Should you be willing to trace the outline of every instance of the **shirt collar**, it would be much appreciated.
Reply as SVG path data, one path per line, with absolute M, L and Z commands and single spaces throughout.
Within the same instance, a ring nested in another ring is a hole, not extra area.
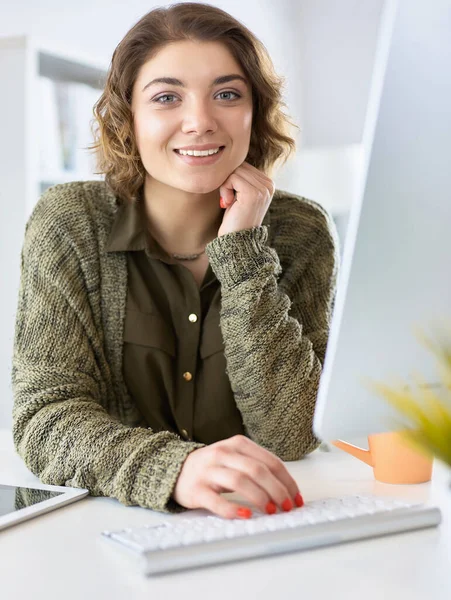
M 142 250 L 146 248 L 146 238 L 139 209 L 138 202 L 121 202 L 115 216 L 114 221 L 108 239 L 106 249 L 108 252 L 121 251 L 131 251 Z
M 141 199 L 131 202 L 125 201 L 121 202 L 117 211 L 108 239 L 106 247 L 106 252 L 129 251 L 145 251 L 149 258 L 155 258 L 170 264 L 176 264 L 176 262 L 158 243 L 151 234 L 151 232 L 145 228 L 145 221 L 143 207 Z

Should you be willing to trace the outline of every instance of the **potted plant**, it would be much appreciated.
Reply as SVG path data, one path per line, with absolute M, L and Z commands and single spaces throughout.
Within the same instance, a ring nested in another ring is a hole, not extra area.
M 415 378 L 418 384 L 416 393 L 411 386 L 402 383 L 398 386 L 392 386 L 382 383 L 371 382 L 370 386 L 377 392 L 393 407 L 409 421 L 410 425 L 408 429 L 401 427 L 403 437 L 419 450 L 427 452 L 451 467 L 451 335 L 448 342 L 437 339 L 433 340 L 417 329 L 416 337 L 436 356 L 441 383 L 441 390 L 436 391 L 425 383 L 419 376 Z

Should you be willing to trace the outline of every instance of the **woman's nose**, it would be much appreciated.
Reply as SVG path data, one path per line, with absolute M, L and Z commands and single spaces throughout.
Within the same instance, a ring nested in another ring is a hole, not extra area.
M 194 132 L 201 136 L 205 132 L 215 131 L 217 127 L 216 120 L 213 112 L 213 108 L 208 101 L 197 101 L 189 104 L 186 108 L 183 118 L 183 124 L 182 129 L 184 133 L 192 133 Z

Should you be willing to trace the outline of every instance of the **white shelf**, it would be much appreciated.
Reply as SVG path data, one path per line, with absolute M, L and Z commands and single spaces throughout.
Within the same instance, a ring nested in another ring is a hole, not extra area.
M 100 91 L 103 89 L 107 73 L 107 66 L 70 50 L 56 47 L 50 43 L 35 36 L 22 35 L 0 38 L 0 75 L 3 81 L 8 81 L 8 94 L 0 97 L 1 114 L 8 115 L 2 137 L 3 144 L 0 148 L 0 174 L 3 187 L 16 197 L 16 205 L 22 207 L 25 221 L 29 216 L 44 188 L 54 184 L 77 180 L 102 179 L 102 177 L 93 173 L 65 171 L 53 173 L 41 173 L 39 165 L 39 149 L 40 121 L 42 117 L 39 113 L 39 77 L 46 77 L 53 80 L 85 84 Z
M 53 80 L 82 83 L 99 90 L 103 89 L 109 65 L 98 63 L 90 57 L 64 48 L 58 48 L 35 36 L 24 35 L 0 38 L 0 76 L 5 92 L 0 95 L 0 112 L 4 117 L 2 123 L 2 143 L 0 147 L 0 179 L 1 183 L 0 200 L 1 211 L 0 226 L 0 268 L 5 285 L 1 303 L 0 320 L 1 339 L 0 344 L 0 395 L 5 401 L 0 409 L 0 426 L 7 427 L 11 425 L 11 403 L 10 370 L 20 273 L 20 256 L 26 222 L 43 190 L 51 185 L 69 181 L 99 179 L 103 178 L 93 173 L 67 171 L 47 173 L 40 172 L 40 135 L 42 119 L 39 108 L 40 77 L 47 77 Z
M 65 183 L 73 181 L 94 180 L 103 180 L 105 176 L 96 174 L 66 170 L 64 171 L 55 172 L 49 173 L 42 173 L 39 178 L 41 184 L 53 184 Z
M 39 74 L 53 79 L 84 83 L 98 89 L 103 89 L 105 78 L 105 70 L 91 64 L 80 63 L 66 57 L 54 55 L 43 49 L 38 49 L 39 67 Z

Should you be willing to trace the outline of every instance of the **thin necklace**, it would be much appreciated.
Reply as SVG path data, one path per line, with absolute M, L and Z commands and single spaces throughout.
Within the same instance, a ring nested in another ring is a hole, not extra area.
M 171 253 L 170 256 L 175 259 L 183 261 L 189 261 L 197 259 L 200 256 L 205 253 L 205 247 L 204 250 L 201 252 L 197 254 L 188 254 L 190 255 L 177 254 Z

